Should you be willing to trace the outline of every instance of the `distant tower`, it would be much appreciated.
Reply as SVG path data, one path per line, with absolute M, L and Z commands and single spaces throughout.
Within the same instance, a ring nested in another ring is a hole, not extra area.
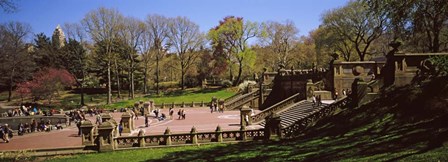
M 61 28 L 59 24 L 58 24 L 54 32 L 53 33 L 52 38 L 52 42 L 55 47 L 59 49 L 60 48 L 62 48 L 65 44 L 65 37 L 64 33 Z

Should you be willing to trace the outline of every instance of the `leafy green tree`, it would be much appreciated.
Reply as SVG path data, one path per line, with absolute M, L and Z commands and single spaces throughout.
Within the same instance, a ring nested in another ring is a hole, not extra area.
M 368 4 L 370 12 L 376 15 L 385 15 L 390 23 L 391 24 L 389 30 L 393 33 L 394 37 L 393 40 L 403 41 L 405 50 L 421 52 L 437 52 L 447 50 L 448 36 L 448 25 L 446 22 L 448 19 L 448 3 L 444 0 L 411 0 L 407 1 L 397 0 L 387 0 L 383 1 L 367 0 L 362 0 Z
M 82 21 L 82 25 L 83 25 L 93 41 L 98 44 L 99 43 L 103 44 L 105 48 L 101 53 L 103 56 L 99 58 L 107 61 L 105 66 L 107 73 L 107 87 L 108 91 L 107 104 L 109 104 L 112 102 L 111 97 L 112 97 L 111 78 L 111 69 L 114 63 L 114 54 L 112 53 L 113 49 L 113 42 L 118 36 L 118 31 L 122 29 L 120 23 L 123 18 L 122 14 L 117 10 L 113 9 L 101 8 L 96 9 L 98 10 L 91 11 L 87 13 Z
M 121 37 L 124 41 L 130 48 L 127 50 L 126 54 L 127 54 L 126 58 L 128 65 L 128 70 L 129 92 L 129 97 L 133 99 L 135 94 L 134 72 L 136 71 L 136 64 L 138 63 L 137 56 L 138 58 L 137 51 L 137 47 L 141 44 L 142 36 L 145 30 L 145 24 L 141 21 L 135 18 L 131 17 L 127 17 L 123 19 L 123 28 L 120 32 Z
M 365 56 L 371 54 L 369 50 L 372 43 L 382 35 L 386 28 L 387 20 L 385 16 L 380 14 L 373 14 L 369 11 L 365 2 L 359 1 L 350 1 L 347 5 L 327 12 L 323 16 L 323 23 L 324 27 L 329 28 L 335 34 L 339 34 L 341 39 L 343 38 L 342 42 L 351 43 L 360 60 L 363 61 L 365 60 Z
M 245 54 L 253 54 L 250 52 L 245 51 L 250 49 L 248 46 L 248 41 L 252 38 L 256 37 L 259 33 L 260 28 L 258 23 L 247 21 L 243 22 L 243 18 L 239 17 L 230 16 L 225 18 L 221 21 L 219 25 L 209 31 L 208 36 L 210 40 L 214 43 L 213 46 L 222 45 L 224 49 L 228 56 L 228 60 L 231 64 L 229 65 L 238 64 L 238 74 L 237 78 L 232 82 L 235 87 L 240 81 L 243 70 L 244 65 L 246 56 Z M 233 81 L 232 67 L 229 67 L 230 73 L 230 77 Z M 251 57 L 250 55 L 246 57 Z
M 74 81 L 75 81 L 80 89 L 81 105 L 85 105 L 84 98 L 84 94 L 85 80 L 88 72 L 88 68 L 87 59 L 88 59 L 86 50 L 81 44 L 81 43 L 75 40 L 70 38 L 68 42 L 63 48 L 63 55 L 64 65 L 65 69 L 72 74 L 75 79 Z

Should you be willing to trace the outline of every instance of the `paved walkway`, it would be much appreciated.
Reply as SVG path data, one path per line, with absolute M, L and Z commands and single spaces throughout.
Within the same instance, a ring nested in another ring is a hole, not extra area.
M 240 128 L 239 121 L 240 123 L 239 111 L 227 111 L 223 113 L 210 113 L 210 109 L 206 108 L 185 108 L 186 120 L 178 120 L 177 109 L 174 109 L 175 114 L 173 120 L 169 120 L 159 121 L 153 117 L 150 117 L 150 127 L 144 127 L 144 118 L 140 116 L 138 120 L 135 121 L 136 130 L 127 134 L 123 134 L 123 136 L 136 135 L 140 128 L 145 130 L 145 134 L 162 134 L 168 126 L 172 133 L 176 133 L 189 132 L 194 125 L 198 132 L 210 131 L 214 131 L 219 124 L 223 130 L 239 130 Z M 54 130 L 50 132 L 42 132 L 27 134 L 23 136 L 14 136 L 9 143 L 1 142 L 0 145 L 0 151 L 11 150 L 40 149 L 46 148 L 69 147 L 81 146 L 81 138 L 77 135 L 78 129 L 73 125 L 62 130 Z M 121 113 L 112 113 L 113 118 L 118 122 L 120 121 Z M 91 117 L 87 115 L 86 118 L 95 123 L 95 116 Z M 246 129 L 253 129 L 260 128 L 260 126 L 250 126 Z M 161 109 L 161 113 L 169 114 L 167 109 Z

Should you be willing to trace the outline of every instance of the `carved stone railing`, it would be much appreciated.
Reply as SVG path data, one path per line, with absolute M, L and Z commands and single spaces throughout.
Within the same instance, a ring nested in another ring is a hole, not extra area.
M 257 91 L 253 91 L 246 94 L 244 94 L 237 100 L 234 101 L 229 103 L 225 103 L 225 109 L 227 110 L 231 110 L 243 105 L 252 100 L 253 100 L 258 97 L 259 93 L 259 90 L 255 90 Z
M 271 106 L 259 113 L 251 117 L 252 119 L 252 123 L 255 124 L 256 124 L 262 121 L 268 116 L 272 113 L 275 113 L 280 111 L 286 108 L 290 105 L 298 101 L 300 94 L 301 93 L 297 93 L 297 94 L 291 96 Z
M 234 95 L 225 99 L 224 100 L 225 103 L 229 102 L 243 95 L 241 92 L 239 92 Z
M 117 137 L 113 139 L 115 144 L 115 149 L 119 149 L 137 147 L 147 147 L 163 145 L 177 145 L 186 144 L 209 143 L 216 142 L 239 141 L 245 141 L 260 140 L 264 138 L 264 129 L 246 130 L 243 128 L 239 130 L 225 131 L 221 131 L 219 125 L 215 132 L 198 132 L 192 131 L 189 133 L 176 133 L 174 134 L 166 133 L 162 135 L 151 135 L 131 136 L 127 136 Z
M 335 102 L 326 106 L 322 107 L 322 108 L 315 111 L 315 112 L 308 116 L 297 121 L 290 125 L 286 127 L 282 128 L 282 136 L 285 138 L 290 138 L 294 137 L 298 135 L 308 126 L 313 122 L 314 122 L 322 118 L 330 115 L 334 113 L 337 108 L 343 108 L 347 107 L 350 101 L 349 97 L 344 96 Z

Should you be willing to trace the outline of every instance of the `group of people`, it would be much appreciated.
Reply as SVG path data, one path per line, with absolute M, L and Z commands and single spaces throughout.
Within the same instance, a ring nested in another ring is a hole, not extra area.
M 185 119 L 186 117 L 186 111 L 183 109 L 179 109 L 178 112 L 178 119 Z
M 53 109 L 46 111 L 36 107 L 32 108 L 31 106 L 27 106 L 23 105 L 18 108 L 12 109 L 10 109 L 2 115 L 5 117 L 9 117 L 22 116 L 39 115 L 47 116 L 51 116 L 56 113 L 56 110 Z
M 210 104 L 210 109 L 211 113 L 216 112 L 218 112 L 223 113 L 224 111 L 223 105 L 219 105 L 219 109 L 218 107 L 218 103 L 216 101 L 212 101 Z

